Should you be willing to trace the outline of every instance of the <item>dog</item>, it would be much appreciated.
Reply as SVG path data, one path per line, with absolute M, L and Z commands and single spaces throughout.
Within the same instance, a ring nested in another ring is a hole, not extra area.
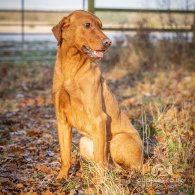
M 61 168 L 57 177 L 58 179 L 67 177 L 71 162 L 72 127 L 75 127 L 78 131 L 83 136 L 80 140 L 79 146 L 81 156 L 85 159 L 93 161 L 102 167 L 107 166 L 107 155 L 109 151 L 113 162 L 118 164 L 127 169 L 138 168 L 142 166 L 143 147 L 141 139 L 138 133 L 125 114 L 119 107 L 115 97 L 110 90 L 103 77 L 97 62 L 100 60 L 111 45 L 111 41 L 102 31 L 102 24 L 99 18 L 89 12 L 79 10 L 71 13 L 63 18 L 57 25 L 51 29 L 58 43 L 58 47 L 54 71 L 52 93 L 57 121 L 58 127 L 58 135 L 60 148 L 61 164 Z

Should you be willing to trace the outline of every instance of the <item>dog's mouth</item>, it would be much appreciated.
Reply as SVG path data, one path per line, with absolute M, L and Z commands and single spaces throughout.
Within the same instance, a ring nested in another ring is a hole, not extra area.
M 97 59 L 102 59 L 104 54 L 105 50 L 94 50 L 84 45 L 82 47 L 83 52 L 90 58 Z

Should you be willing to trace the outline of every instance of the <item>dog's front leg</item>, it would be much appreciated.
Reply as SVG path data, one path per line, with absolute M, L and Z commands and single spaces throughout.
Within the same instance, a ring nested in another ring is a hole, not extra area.
M 95 123 L 95 132 L 93 136 L 94 156 L 94 161 L 100 165 L 101 166 L 105 166 L 107 164 L 106 151 L 106 123 L 107 117 L 105 113 L 103 113 L 98 117 L 96 118 Z
M 57 120 L 58 124 L 58 137 L 60 148 L 61 166 L 60 172 L 59 173 L 57 177 L 57 179 L 61 179 L 66 177 L 68 176 L 68 172 L 71 165 L 71 150 L 72 136 L 72 132 L 71 127 L 67 121 L 65 120 L 67 119 L 61 120 L 63 119 L 59 119 Z
M 53 94 L 53 98 L 55 107 L 56 117 L 57 119 L 58 137 L 60 148 L 61 164 L 61 168 L 59 173 L 57 177 L 57 179 L 60 179 L 68 176 L 68 172 L 71 165 L 71 153 L 72 133 L 72 127 L 68 121 L 64 113 L 65 105 L 64 101 L 65 102 L 68 102 L 68 99 L 64 89 L 62 87 L 62 89 Z
M 71 126 L 64 120 L 58 119 L 58 135 L 60 147 L 61 164 L 61 168 L 59 173 L 57 177 L 57 179 L 60 179 L 68 176 L 68 172 L 71 165 L 71 149 L 72 137 Z

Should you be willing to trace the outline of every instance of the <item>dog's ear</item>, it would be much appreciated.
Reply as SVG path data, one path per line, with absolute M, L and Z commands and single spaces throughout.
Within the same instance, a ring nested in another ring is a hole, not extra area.
M 70 24 L 70 19 L 68 17 L 64 17 L 59 23 L 52 28 L 52 31 L 58 43 L 58 45 L 61 45 L 62 39 L 62 30 L 64 27 L 68 27 Z

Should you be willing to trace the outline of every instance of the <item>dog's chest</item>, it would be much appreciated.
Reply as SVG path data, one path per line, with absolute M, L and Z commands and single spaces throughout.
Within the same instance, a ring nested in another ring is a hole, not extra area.
M 100 106 L 101 108 L 102 102 L 102 98 L 97 99 L 97 95 L 100 93 L 101 89 L 101 75 L 99 70 L 95 69 L 94 71 L 89 72 L 85 75 L 86 76 L 78 79 L 79 80 L 66 81 L 64 87 L 66 91 L 69 96 L 69 101 L 66 103 L 69 105 L 67 105 L 65 110 L 67 119 L 68 119 L 72 126 L 76 127 L 81 134 L 84 134 L 90 136 L 92 133 L 93 124 L 91 122 L 91 115 L 93 114 L 91 110 L 96 109 Z

